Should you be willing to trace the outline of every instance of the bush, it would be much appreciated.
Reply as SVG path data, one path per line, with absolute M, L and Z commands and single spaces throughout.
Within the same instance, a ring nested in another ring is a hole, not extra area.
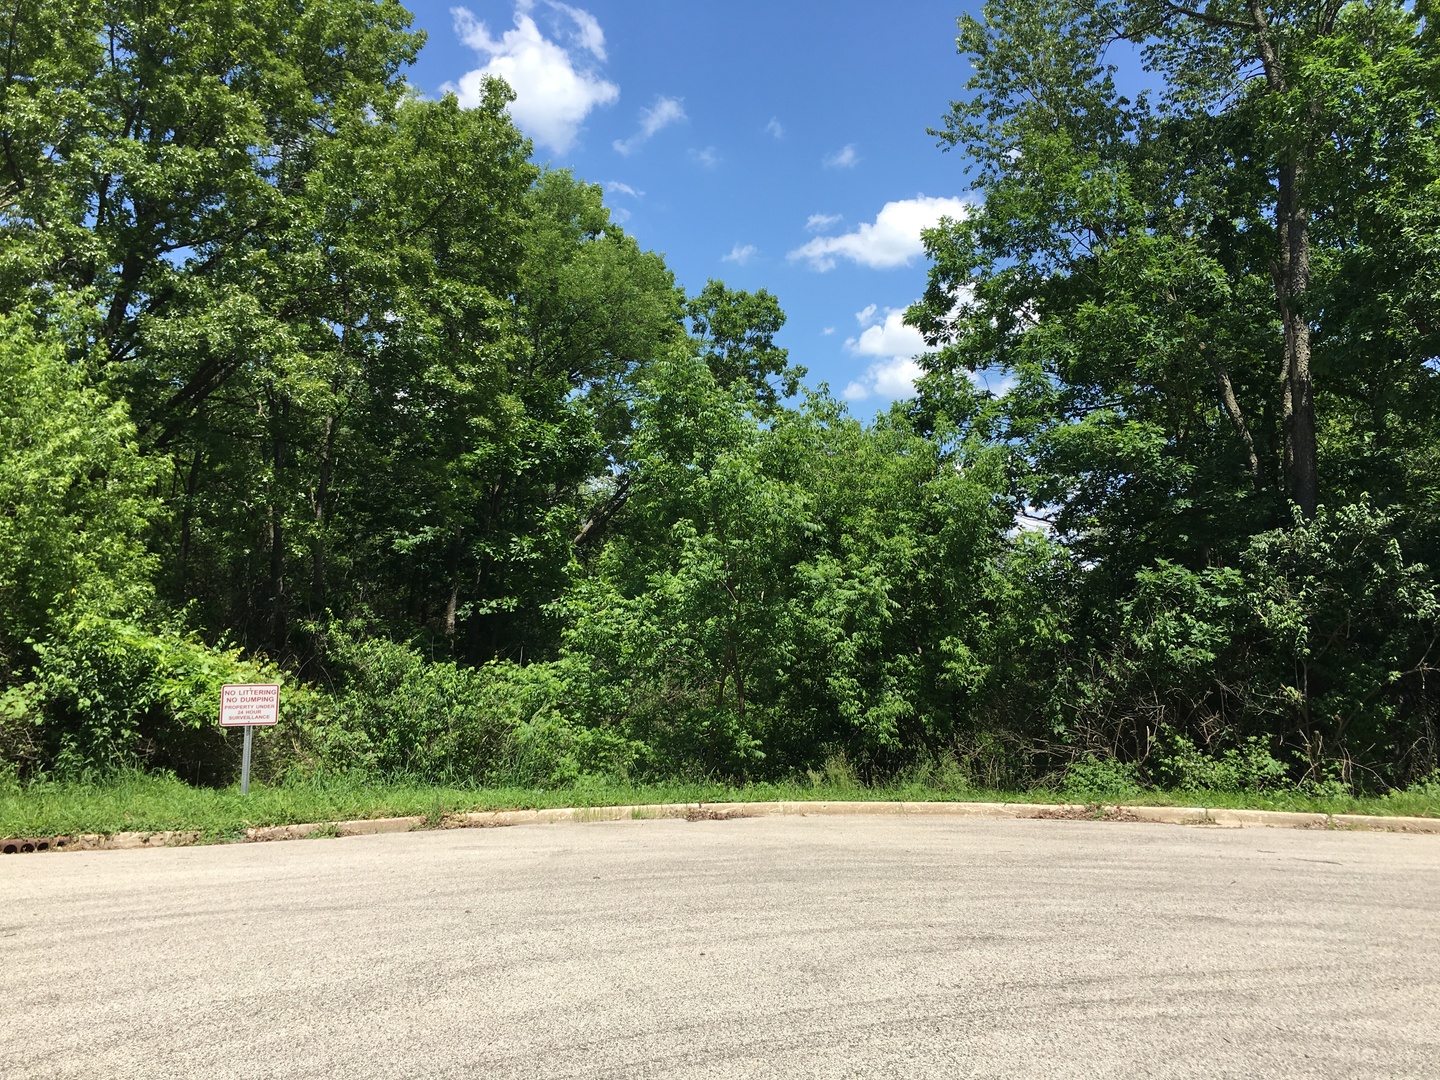
M 390 778 L 413 776 L 432 782 L 468 784 L 564 784 L 594 774 L 625 775 L 634 765 L 639 748 L 604 728 L 586 729 L 574 723 L 573 673 L 565 662 L 521 664 L 496 660 L 474 668 L 428 658 L 412 646 L 378 638 L 358 640 L 342 632 L 330 632 L 328 654 L 339 684 L 330 710 L 305 734 L 320 767 L 343 771 L 357 769 Z
M 1350 788 L 1364 778 L 1388 786 L 1437 764 L 1433 719 L 1438 702 L 1429 657 L 1440 634 L 1440 590 L 1427 567 L 1405 559 L 1391 517 L 1364 503 L 1320 512 L 1313 520 L 1255 537 L 1243 559 L 1258 648 L 1265 661 L 1252 696 L 1268 713 L 1270 729 L 1280 731 L 1301 762 L 1301 781 Z
M 162 458 L 141 456 L 126 408 L 85 382 L 81 367 L 68 361 L 56 337 L 36 335 L 22 318 L 0 315 L 0 476 L 0 688 L 16 685 L 34 657 L 29 642 L 46 640 L 84 610 L 114 617 L 150 608 L 153 597 L 149 579 L 155 564 L 144 548 L 143 537 L 160 510 L 151 492 L 166 463 Z
M 272 665 L 243 658 L 238 649 L 213 648 L 174 625 L 153 632 L 128 620 L 84 614 L 49 641 L 34 645 L 37 658 L 26 683 L 8 688 L 0 699 L 0 752 L 19 772 L 77 779 L 129 768 L 167 769 L 194 783 L 227 783 L 234 774 L 238 750 L 217 725 L 220 685 L 229 682 L 276 682 L 282 684 L 282 714 L 295 725 L 315 705 L 314 696 Z M 279 743 L 258 754 L 272 770 L 279 768 Z
M 1417 780 L 1405 789 L 1406 794 L 1421 796 L 1434 799 L 1440 799 L 1440 770 L 1436 770 L 1427 777 Z
M 1140 781 L 1137 765 L 1111 758 L 1100 758 L 1088 754 L 1084 759 L 1070 764 L 1065 775 L 1063 789 L 1066 796 L 1089 803 L 1107 800 L 1132 799 L 1142 794 L 1144 789 Z
M 1215 791 L 1239 793 L 1257 793 L 1287 786 L 1287 766 L 1270 754 L 1268 740 L 1253 735 L 1240 746 L 1226 749 L 1218 756 L 1207 755 L 1198 749 L 1193 742 L 1182 734 L 1167 730 L 1157 739 L 1158 749 L 1147 763 L 1147 772 L 1160 786 L 1183 791 Z
M 126 770 L 168 771 L 189 782 L 210 785 L 233 783 L 239 772 L 240 739 L 218 727 L 219 691 L 226 682 L 275 682 L 281 685 L 281 723 L 257 732 L 251 772 L 256 779 L 297 781 L 320 775 L 344 774 L 462 784 L 568 784 L 590 775 L 628 775 L 644 750 L 606 727 L 587 729 L 572 722 L 571 682 L 564 662 L 523 665 L 498 660 L 475 668 L 429 659 L 408 644 L 330 632 L 327 660 L 336 684 L 327 691 L 305 684 L 264 658 L 245 657 L 239 649 L 214 648 L 175 625 L 153 631 L 126 620 L 86 614 L 54 639 L 37 645 L 29 679 L 0 691 L 0 774 L 30 779 L 46 775 L 71 780 L 96 778 Z
M 1052 687 L 1020 698 L 1058 703 L 1053 731 L 1064 745 L 1143 762 L 1158 782 L 1189 788 L 1256 791 L 1292 783 L 1331 792 L 1367 786 L 1385 789 L 1435 768 L 1435 716 L 1440 710 L 1430 656 L 1440 635 L 1440 590 L 1428 568 L 1405 558 L 1390 517 L 1365 504 L 1320 510 L 1314 519 L 1253 536 L 1233 566 L 1195 570 L 1161 560 L 1135 574 L 1114 598 L 1103 568 L 1089 571 L 1080 588 L 1096 590 L 1073 621 L 1074 644 L 1056 653 L 1019 649 L 1018 656 L 1039 671 L 1061 670 Z M 1042 745 L 1043 734 L 1031 732 L 1029 744 Z

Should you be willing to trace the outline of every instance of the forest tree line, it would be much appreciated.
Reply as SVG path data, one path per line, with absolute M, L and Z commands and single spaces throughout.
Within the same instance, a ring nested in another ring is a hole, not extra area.
M 929 287 L 907 316 L 931 345 L 915 396 L 862 423 L 774 343 L 785 318 L 776 296 L 709 283 L 692 295 L 610 218 L 598 186 L 535 164 L 496 81 L 476 108 L 417 96 L 404 78 L 424 39 L 393 1 L 10 0 L 0 65 L 0 771 L 21 778 L 166 768 L 195 783 L 230 782 L 235 752 L 214 725 L 221 682 L 281 680 L 286 722 L 259 740 L 259 766 L 272 780 L 334 769 L 458 782 L 567 783 L 583 776 L 781 778 L 841 758 L 868 779 L 945 760 L 979 786 L 1051 783 L 1076 764 L 1172 788 L 1383 790 L 1423 781 L 1440 763 L 1440 655 L 1440 46 L 1429 2 L 994 0 L 959 24 L 958 49 L 973 71 L 934 133 L 973 192 L 970 213 L 927 232 Z

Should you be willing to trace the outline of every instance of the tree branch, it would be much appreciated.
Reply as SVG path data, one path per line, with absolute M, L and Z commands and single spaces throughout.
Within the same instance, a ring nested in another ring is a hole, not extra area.
M 1319 31 L 1320 35 L 1327 35 L 1332 32 L 1339 13 L 1344 4 L 1344 0 L 1328 0 L 1323 11 Z
M 1282 68 L 1268 33 L 1268 24 L 1260 0 L 1250 0 L 1250 9 L 1255 23 L 1250 29 L 1254 33 L 1267 80 L 1273 90 L 1283 94 L 1287 89 Z
M 622 478 L 616 490 L 583 524 L 579 532 L 572 541 L 575 546 L 582 546 L 592 540 L 604 526 L 623 506 L 628 499 L 634 480 L 634 474 L 630 473 Z
M 1171 0 L 1162 0 L 1165 6 L 1175 13 L 1189 17 L 1213 27 L 1239 30 L 1246 32 L 1254 32 L 1258 27 L 1254 24 L 1220 17 L 1175 3 Z
M 1237 398 L 1227 369 L 1218 361 L 1207 354 L 1207 360 L 1215 377 L 1223 406 L 1245 448 L 1247 464 L 1255 487 L 1259 489 L 1261 483 L 1260 466 L 1253 436 L 1249 429 Z

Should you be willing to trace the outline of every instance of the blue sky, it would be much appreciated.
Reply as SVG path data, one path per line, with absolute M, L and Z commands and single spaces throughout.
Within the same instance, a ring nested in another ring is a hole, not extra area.
M 695 293 L 712 277 L 744 289 L 766 288 L 777 295 L 789 319 L 778 341 L 810 372 L 807 383 L 827 382 L 864 417 L 908 392 L 919 336 L 900 324 L 900 313 L 924 288 L 926 265 L 917 240 L 920 227 L 960 211 L 969 185 L 959 155 L 941 152 L 925 128 L 936 126 L 968 75 L 968 64 L 954 52 L 956 4 L 912 0 L 890 7 L 842 0 L 821 6 L 780 1 L 595 0 L 573 5 L 547 0 L 468 0 L 462 5 L 412 2 L 409 6 L 430 38 L 409 78 L 428 97 L 453 89 L 465 101 L 485 70 L 506 77 L 519 94 L 511 113 L 535 143 L 535 157 L 607 186 L 607 204 L 643 246 L 663 253 L 681 285 Z

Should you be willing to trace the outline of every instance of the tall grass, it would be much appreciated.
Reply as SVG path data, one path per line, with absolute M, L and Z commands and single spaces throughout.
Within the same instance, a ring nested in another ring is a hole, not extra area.
M 239 837 L 247 827 L 402 816 L 423 816 L 437 824 L 443 815 L 486 810 L 690 802 L 841 800 L 1044 802 L 1068 801 L 1268 809 L 1440 817 L 1440 786 L 1433 783 L 1409 791 L 1374 797 L 1320 796 L 1296 792 L 1257 794 L 1205 791 L 1144 791 L 1113 799 L 1053 790 L 1001 791 L 968 787 L 961 778 L 930 772 L 867 788 L 841 768 L 809 774 L 784 783 L 759 783 L 740 786 L 702 782 L 637 783 L 598 779 L 558 788 L 442 786 L 416 781 L 379 781 L 359 775 L 319 775 L 274 786 L 257 784 L 244 796 L 235 788 L 198 788 L 172 777 L 129 772 L 96 781 L 12 783 L 0 787 L 0 836 L 41 836 L 130 831 L 197 830 L 208 840 Z

